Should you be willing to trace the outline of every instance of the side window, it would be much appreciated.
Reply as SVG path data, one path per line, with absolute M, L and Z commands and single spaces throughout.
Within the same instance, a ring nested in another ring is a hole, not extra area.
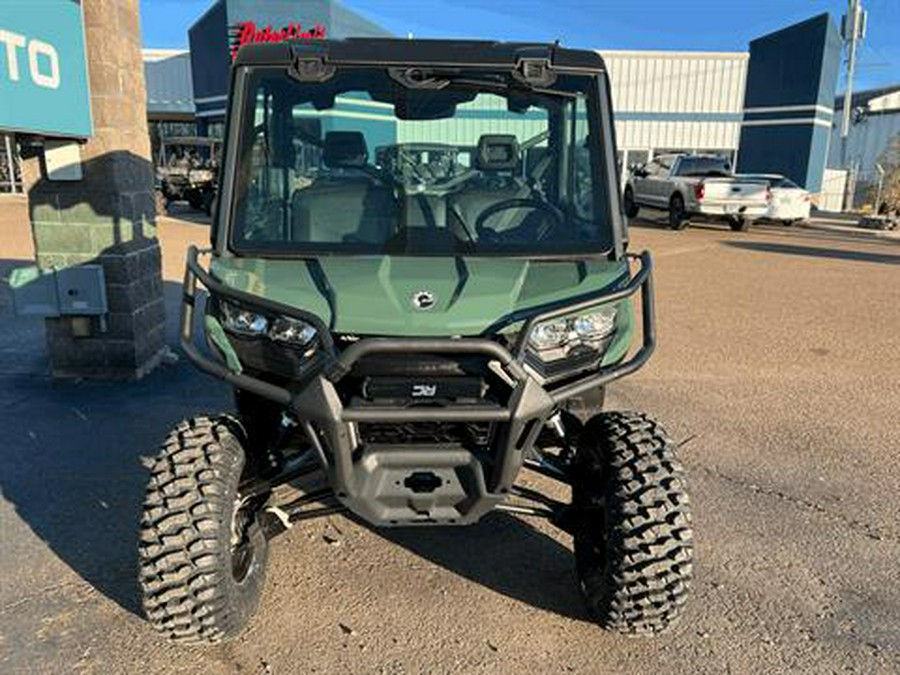
M 656 176 L 662 178 L 667 176 L 672 168 L 673 165 L 672 158 L 662 157 L 657 160 L 659 168 Z
M 574 105 L 573 142 L 574 150 L 571 193 L 575 214 L 579 219 L 594 220 L 594 191 L 593 170 L 591 159 L 590 144 L 594 141 L 590 138 L 587 106 L 584 97 L 579 97 Z

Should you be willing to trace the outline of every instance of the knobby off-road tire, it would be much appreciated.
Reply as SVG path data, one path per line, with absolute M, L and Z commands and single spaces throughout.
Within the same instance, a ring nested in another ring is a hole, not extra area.
M 682 196 L 677 193 L 670 198 L 668 217 L 670 228 L 674 230 L 684 230 L 689 224 L 689 219 L 685 209 L 684 200 Z
M 156 629 L 176 641 L 187 643 L 212 643 L 234 636 L 241 631 L 257 608 L 264 582 L 268 551 L 267 540 L 252 514 L 236 510 L 239 483 L 246 460 L 242 446 L 243 430 L 233 418 L 224 416 L 212 418 L 201 417 L 181 422 L 168 436 L 153 467 L 145 502 L 139 544 L 140 582 L 146 616 Z M 238 527 L 234 528 L 235 517 L 239 519 Z
M 686 600 L 692 574 L 692 534 L 688 500 L 682 467 L 675 456 L 671 442 L 658 424 L 642 414 L 609 412 L 596 416 L 586 425 L 576 459 L 576 476 L 573 486 L 573 501 L 582 511 L 575 530 L 574 541 L 577 571 L 583 595 L 592 615 L 603 628 L 627 634 L 653 634 L 667 629 L 678 617 Z

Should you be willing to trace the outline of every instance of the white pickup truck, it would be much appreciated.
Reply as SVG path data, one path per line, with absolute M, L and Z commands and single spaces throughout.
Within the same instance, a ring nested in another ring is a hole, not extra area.
M 716 155 L 675 154 L 658 156 L 647 164 L 631 168 L 623 197 L 626 214 L 630 219 L 637 215 L 640 207 L 668 210 L 670 227 L 677 230 L 685 229 L 692 217 L 725 220 L 734 231 L 746 231 L 752 221 L 766 215 L 770 197 L 767 182 L 734 177 L 729 161 Z

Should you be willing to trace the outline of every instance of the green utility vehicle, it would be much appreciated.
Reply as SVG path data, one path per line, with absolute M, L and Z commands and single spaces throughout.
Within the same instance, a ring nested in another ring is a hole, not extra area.
M 616 151 L 608 79 L 598 54 L 545 45 L 479 42 L 353 39 L 247 46 L 235 62 L 220 189 L 209 251 L 189 251 L 181 319 L 181 345 L 195 365 L 235 387 L 236 411 L 183 421 L 170 433 L 151 472 L 140 535 L 141 582 L 145 612 L 156 629 L 183 642 L 212 642 L 238 634 L 253 614 L 263 588 L 270 538 L 303 520 L 344 512 L 371 527 L 467 525 L 495 511 L 547 519 L 573 537 L 576 574 L 591 614 L 606 628 L 628 633 L 655 633 L 668 627 L 681 612 L 692 572 L 691 525 L 684 478 L 672 443 L 658 424 L 642 413 L 603 410 L 605 385 L 638 370 L 652 354 L 655 338 L 650 254 L 630 254 L 616 177 Z M 447 546 L 459 546 L 463 532 L 447 532 Z M 534 474 L 530 488 L 516 483 L 523 471 Z M 194 339 L 202 322 L 205 345 Z
M 214 199 L 221 141 L 215 138 L 203 137 L 169 137 L 162 140 L 157 160 L 156 175 L 156 211 L 161 214 L 165 213 L 172 202 L 186 200 L 193 209 L 202 211 L 210 216 Z

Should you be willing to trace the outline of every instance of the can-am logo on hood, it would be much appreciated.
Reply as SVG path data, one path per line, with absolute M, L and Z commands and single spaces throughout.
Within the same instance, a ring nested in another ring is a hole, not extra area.
M 256 23 L 252 21 L 244 21 L 236 24 L 231 30 L 231 56 L 234 61 L 240 48 L 246 44 L 270 42 L 282 42 L 297 39 L 324 39 L 326 35 L 326 26 L 317 22 L 310 28 L 304 29 L 301 23 L 292 22 L 282 29 L 275 29 L 270 25 L 258 28 Z
M 436 298 L 432 292 L 425 290 L 415 292 L 412 296 L 411 300 L 413 307 L 420 310 L 427 310 L 432 308 L 436 302 Z

